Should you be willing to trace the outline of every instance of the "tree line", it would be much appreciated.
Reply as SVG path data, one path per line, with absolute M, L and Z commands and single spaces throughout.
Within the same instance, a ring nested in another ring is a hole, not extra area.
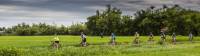
M 112 32 L 116 34 L 117 35 L 133 35 L 135 31 L 136 32 L 140 33 L 142 35 L 147 35 L 151 32 L 155 35 L 160 35 L 160 32 L 163 31 L 167 33 L 168 34 L 176 33 L 178 35 L 188 35 L 190 31 L 191 32 L 195 35 L 200 35 L 200 12 L 198 11 L 193 10 L 184 8 L 178 5 L 171 6 L 163 5 L 163 7 L 159 8 L 154 7 L 156 6 L 151 6 L 148 8 L 137 11 L 136 12 L 134 15 L 135 16 L 127 15 L 122 15 L 122 11 L 119 9 L 110 5 L 107 5 L 107 7 L 104 11 L 96 10 L 96 14 L 88 17 L 86 22 L 83 24 L 74 24 L 70 26 L 65 26 L 63 25 L 59 27 L 54 25 L 48 25 L 44 23 L 34 24 L 31 25 L 23 23 L 9 28 L 5 28 L 5 27 L 0 28 L 0 31 L 4 31 L 5 32 L 1 35 L 53 35 L 55 34 L 64 35 L 68 34 L 73 35 L 79 35 L 82 31 L 90 35 L 99 35 L 101 34 L 106 35 L 110 35 Z
M 133 16 L 126 15 L 122 15 L 122 14 L 121 10 L 114 7 L 112 7 L 109 5 L 108 5 L 106 10 L 100 12 L 99 10 L 96 11 L 96 15 L 91 16 L 86 19 L 88 19 L 88 23 L 87 21 L 86 24 L 91 34 L 96 35 L 94 34 L 105 33 L 103 34 L 108 35 L 112 32 L 116 33 L 118 35 L 133 35 L 135 31 L 136 32 L 140 33 L 142 35 L 149 35 L 150 31 L 151 32 L 155 35 L 160 35 L 160 32 L 163 31 L 167 33 L 168 34 L 172 34 L 173 32 L 179 35 L 188 35 L 190 31 L 191 32 L 195 35 L 200 35 L 200 13 L 199 11 L 188 9 L 181 7 L 178 5 L 171 6 L 163 5 L 163 7 L 159 8 L 155 8 L 155 6 L 150 6 L 149 8 L 140 10 L 135 13 L 134 16 L 134 20 L 133 18 L 132 20 Z
M 66 34 L 74 35 L 78 35 L 81 33 L 78 33 L 82 30 L 84 30 L 87 28 L 83 25 L 85 24 L 78 24 L 80 23 L 74 24 L 72 25 L 67 27 L 63 25 L 59 26 L 55 25 L 49 25 L 45 23 L 33 24 L 32 25 L 24 23 L 20 23 L 22 24 L 19 24 L 15 26 L 9 27 L 11 28 L 6 28 L 4 27 L 0 28 L 0 31 L 4 31 L 4 32 L 0 34 L 2 35 L 18 35 L 22 36 L 37 35 L 68 35 Z

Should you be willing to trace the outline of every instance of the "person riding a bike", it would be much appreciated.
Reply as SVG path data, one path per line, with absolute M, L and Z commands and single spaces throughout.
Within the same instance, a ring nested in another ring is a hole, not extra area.
M 58 36 L 54 37 L 51 45 L 53 48 L 59 48 L 60 46 L 60 42 Z

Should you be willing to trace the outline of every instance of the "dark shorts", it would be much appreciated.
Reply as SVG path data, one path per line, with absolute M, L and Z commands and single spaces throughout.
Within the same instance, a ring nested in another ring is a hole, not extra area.
M 86 38 L 83 38 L 83 42 L 86 42 Z

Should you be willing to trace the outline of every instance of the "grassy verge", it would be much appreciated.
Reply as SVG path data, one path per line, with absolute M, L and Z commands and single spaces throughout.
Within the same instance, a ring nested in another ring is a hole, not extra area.
M 11 54 L 17 56 L 17 55 L 22 56 L 200 56 L 200 42 L 199 44 L 200 39 L 199 37 L 195 37 L 193 43 L 189 42 L 187 36 L 177 36 L 177 41 L 179 42 L 175 45 L 171 43 L 171 39 L 169 36 L 167 39 L 167 43 L 164 45 L 160 45 L 157 43 L 159 40 L 159 36 L 157 36 L 153 39 L 156 40 L 152 43 L 147 42 L 148 38 L 147 36 L 142 36 L 140 39 L 141 42 L 140 45 L 134 45 L 132 44 L 133 38 L 133 36 L 118 36 L 116 40 L 118 43 L 117 45 L 113 46 L 112 46 L 108 44 L 109 38 L 109 36 L 104 37 L 106 38 L 101 38 L 97 36 L 88 36 L 88 42 L 90 45 L 86 47 L 80 47 L 79 44 L 81 40 L 80 41 L 80 36 L 59 36 L 62 46 L 62 48 L 58 49 L 52 49 L 49 47 L 51 39 L 55 36 L 0 36 L 0 56 L 5 54 L 7 55 Z

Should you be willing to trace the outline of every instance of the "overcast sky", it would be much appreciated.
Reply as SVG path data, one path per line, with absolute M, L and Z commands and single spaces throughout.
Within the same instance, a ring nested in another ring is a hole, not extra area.
M 170 5 L 178 4 L 183 7 L 196 10 L 200 10 L 200 0 L 0 0 L 0 27 L 9 27 L 23 22 L 31 24 L 31 23 L 35 23 L 44 22 L 50 24 L 55 23 L 59 25 L 63 24 L 64 25 L 70 25 L 73 23 L 84 22 L 88 21 L 85 19 L 89 16 L 94 15 L 96 10 L 99 9 L 99 10 L 103 10 L 105 9 L 105 5 L 110 4 L 115 7 L 120 8 L 123 12 L 124 15 L 133 15 L 135 11 L 142 9 L 147 8 L 152 5 L 155 6 L 160 7 L 164 4 L 171 6 Z

